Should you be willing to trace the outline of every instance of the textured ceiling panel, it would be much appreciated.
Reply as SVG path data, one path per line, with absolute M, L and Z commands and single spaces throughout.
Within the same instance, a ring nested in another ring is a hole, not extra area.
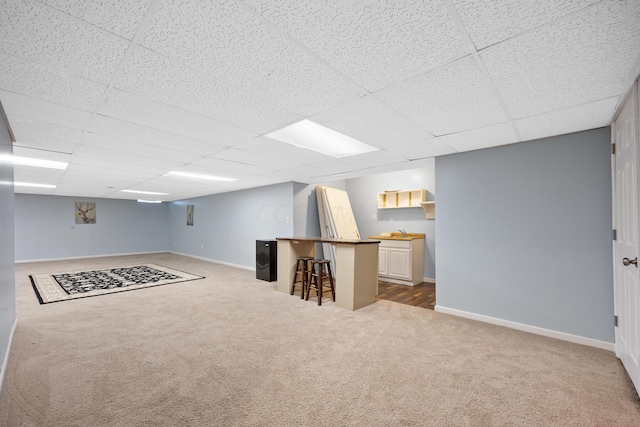
M 188 152 L 174 150 L 152 146 L 140 143 L 132 144 L 130 140 L 87 132 L 83 136 L 82 145 L 92 147 L 102 148 L 114 151 L 142 156 L 147 158 L 147 161 L 163 160 L 174 161 L 180 163 L 189 163 L 200 159 L 204 156 Z M 78 147 L 76 152 L 83 152 Z
M 237 145 L 233 148 L 251 153 L 266 154 L 285 159 L 289 159 L 293 162 L 306 164 L 320 161 L 333 158 L 332 157 L 310 150 L 302 148 L 266 137 L 259 137 Z
M 67 107 L 51 102 L 38 99 L 31 97 L 0 90 L 0 99 L 7 114 L 14 117 L 19 117 L 54 124 L 65 127 L 83 130 L 91 117 L 91 113 L 84 111 Z
M 14 147 L 21 147 L 46 151 L 65 153 L 72 154 L 77 144 L 42 137 L 32 136 L 24 136 L 22 137 L 16 137 L 17 141 L 14 145 Z
M 208 174 L 218 176 L 223 175 L 221 176 L 232 178 L 237 178 L 242 176 L 242 174 L 265 174 L 273 171 L 276 169 L 266 163 L 262 165 L 256 165 L 208 157 L 192 163 L 180 169 L 180 171 L 194 173 Z
M 14 134 L 18 140 L 22 137 L 32 136 L 69 142 L 70 143 L 79 143 L 83 134 L 81 130 L 69 128 L 48 123 L 8 115 L 12 128 Z
M 98 169 L 101 168 L 117 171 L 116 173 L 105 172 L 105 175 L 117 175 L 123 172 L 137 172 L 153 174 L 167 173 L 167 167 L 157 166 L 149 163 L 145 164 L 132 165 L 128 163 L 124 163 L 117 160 L 113 160 L 99 157 L 100 156 L 91 156 L 90 152 L 87 153 L 82 155 L 74 154 L 72 157 L 72 164 L 82 167 L 93 167 Z M 91 174 L 87 174 L 88 178 L 94 176 Z
M 580 131 L 591 128 L 609 126 L 609 119 L 612 115 L 620 98 L 616 97 L 599 101 L 562 110 L 547 113 L 518 120 L 514 122 L 524 140 L 529 140 L 536 139 L 552 135 L 557 135 Z
M 407 162 L 407 159 L 393 155 L 388 152 L 381 150 L 375 151 L 343 158 L 345 162 L 353 164 L 354 166 L 353 170 L 359 170 L 367 168 Z
M 373 96 L 369 95 L 345 104 L 341 106 L 310 117 L 310 120 L 343 133 L 375 147 L 384 147 L 432 137 L 430 133 L 382 102 Z
M 106 116 L 96 115 L 91 122 L 87 130 L 94 133 L 112 136 L 123 139 L 128 139 L 143 144 L 196 154 L 205 155 L 209 155 L 222 150 L 226 146 L 207 141 L 198 139 L 172 133 L 112 118 Z M 226 134 L 222 134 L 212 139 L 226 143 L 233 143 L 242 140 L 247 136 L 241 131 L 233 128 L 232 131 Z M 231 135 L 233 131 L 237 135 Z
M 157 171 L 151 172 L 147 170 L 139 170 L 139 168 L 135 168 L 127 170 L 121 169 L 113 169 L 104 166 L 86 165 L 75 163 L 71 163 L 65 171 L 65 177 L 86 177 L 87 172 L 102 176 L 113 176 L 133 178 L 143 181 L 157 177 L 159 173 Z
M 130 165 L 129 169 L 135 166 L 142 166 L 150 164 L 156 169 L 166 169 L 167 172 L 183 166 L 184 162 L 159 159 L 153 159 L 152 162 L 150 157 L 101 148 L 82 145 L 78 145 L 74 153 L 74 159 L 76 156 L 83 156 L 115 162 L 120 162 L 124 165 Z
M 288 38 L 284 38 L 269 25 L 244 10 L 233 0 L 213 2 L 203 0 L 190 2 L 166 1 L 150 23 L 150 27 L 140 43 L 146 47 L 190 66 L 205 70 L 220 80 L 265 99 L 273 101 L 297 114 L 306 115 L 332 107 L 365 94 L 363 90 L 335 72 Z
M 319 2 L 302 2 L 294 0 L 246 0 L 245 3 L 313 51 L 368 90 L 375 91 L 391 83 L 403 80 L 442 65 L 463 56 L 468 53 L 461 36 L 441 1 L 406 0 L 402 1 L 374 0 L 354 0 L 350 1 L 334 0 Z
M 459 152 L 474 150 L 513 143 L 520 142 L 511 122 L 501 124 L 462 132 L 439 137 L 439 139 Z
M 229 142 L 233 142 L 251 139 L 257 135 L 253 132 L 246 130 L 235 128 L 231 126 L 202 116 L 191 114 L 183 110 L 145 98 L 117 90 L 112 90 L 100 111 L 102 115 L 127 121 L 169 132 L 211 142 L 218 145 L 230 145 Z
M 39 159 L 56 161 L 65 162 L 69 162 L 71 159 L 71 154 L 62 152 L 47 151 L 35 148 L 18 146 L 14 146 L 13 153 L 14 155 L 24 157 L 30 157 Z M 56 169 L 40 168 L 26 166 L 22 166 L 24 167 L 42 171 L 46 172 L 49 171 L 60 171 Z
M 0 89 L 17 93 L 83 110 L 91 111 L 95 108 L 106 89 L 104 85 L 62 72 L 53 72 L 47 67 L 4 54 L 0 53 Z
M 452 64 L 379 91 L 374 95 L 436 136 L 489 125 L 505 121 L 508 117 L 495 97 L 490 87 L 483 77 L 475 62 L 470 56 Z
M 360 168 L 356 165 L 354 163 L 339 159 L 332 158 L 328 156 L 323 160 L 312 163 L 309 165 L 317 168 L 324 169 L 327 173 L 327 175 L 333 175 L 333 174 L 349 172 Z
M 259 153 L 254 153 L 233 148 L 229 148 L 218 153 L 216 153 L 214 157 L 219 159 L 242 163 L 254 165 L 264 165 L 275 170 L 293 167 L 302 165 L 302 163 L 289 160 L 285 160 L 277 157 Z
M 256 132 L 266 132 L 277 128 L 286 123 L 299 119 L 300 117 L 274 104 L 223 83 L 205 74 L 186 67 L 176 62 L 143 48 L 137 48 L 132 54 L 119 77 L 114 83 L 114 87 L 149 98 L 226 123 L 251 129 Z
M 453 3 L 475 46 L 478 50 L 497 43 L 577 11 L 592 4 L 596 3 L 601 0 L 574 0 L 566 2 L 560 2 L 556 0 L 512 0 L 508 1 L 500 0 L 451 0 Z
M 485 50 L 480 53 L 482 59 L 515 119 L 603 99 L 621 94 L 628 89 L 626 85 L 632 72 L 637 72 L 633 67 L 640 51 L 640 2 L 603 1 L 595 5 L 543 29 L 517 37 Z
M 425 139 L 427 140 L 415 141 L 411 143 L 398 144 L 383 148 L 385 151 L 400 157 L 410 160 L 414 160 L 429 157 L 434 157 L 453 153 L 455 151 L 450 147 L 436 138 Z
M 55 69 L 101 83 L 108 83 L 128 47 L 129 43 L 121 38 L 36 1 L 26 0 L 15 0 L 4 6 L 4 13 L 0 14 L 0 51 L 21 57 Z
M 120 36 L 131 40 L 136 32 L 137 28 L 152 0 L 94 0 L 90 1 L 82 0 L 40 0 L 44 3 L 61 11 Z

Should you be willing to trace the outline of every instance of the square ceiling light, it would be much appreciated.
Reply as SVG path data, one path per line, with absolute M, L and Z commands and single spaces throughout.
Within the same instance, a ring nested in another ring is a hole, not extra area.
M 269 138 L 277 140 L 299 147 L 307 149 L 338 158 L 342 158 L 374 151 L 378 149 L 334 130 L 305 119 L 301 121 L 275 131 L 264 135 Z

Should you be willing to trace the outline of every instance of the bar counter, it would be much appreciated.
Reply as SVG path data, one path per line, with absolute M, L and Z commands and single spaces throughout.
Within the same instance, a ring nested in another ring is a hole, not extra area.
M 348 310 L 356 310 L 373 303 L 378 292 L 378 252 L 379 240 L 365 240 L 339 239 L 315 237 L 293 237 L 289 238 L 277 238 L 278 243 L 277 264 L 277 291 L 290 293 L 292 283 L 295 271 L 296 259 L 301 256 L 310 256 L 315 258 L 315 249 L 316 243 L 328 243 L 336 246 L 336 257 L 334 274 L 336 298 L 335 305 Z

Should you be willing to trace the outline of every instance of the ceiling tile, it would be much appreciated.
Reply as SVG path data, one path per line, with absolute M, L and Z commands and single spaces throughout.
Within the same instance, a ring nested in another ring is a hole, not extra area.
M 354 169 L 363 169 L 367 168 L 388 165 L 407 162 L 407 159 L 397 156 L 383 150 L 379 150 L 343 158 L 345 162 L 354 164 L 357 167 Z
M 308 115 L 343 103 L 367 93 L 288 38 L 284 37 L 270 25 L 243 9 L 236 1 L 212 2 L 205 1 L 179 2 L 165 2 L 151 22 L 141 42 L 143 46 L 195 68 L 201 69 L 225 82 L 261 98 L 270 100 L 299 115 Z
M 321 2 L 301 2 L 294 0 L 246 0 L 245 3 L 338 69 L 368 90 L 375 91 L 391 83 L 400 81 L 440 66 L 463 56 L 468 52 L 461 36 L 441 1 L 406 0 L 402 1 L 374 0 L 364 0 Z
M 0 53 L 0 89 L 17 93 L 83 110 L 91 111 L 95 108 L 106 89 L 104 85 L 62 72 L 56 72 L 44 66 L 8 55 Z
M 211 157 L 207 157 L 192 163 L 180 169 L 180 171 L 194 173 L 210 174 L 216 176 L 221 176 L 232 178 L 240 178 L 244 174 L 260 174 L 272 172 L 276 169 L 268 164 L 259 165 L 248 164 L 234 161 L 230 161 Z
M 301 165 L 301 163 L 296 161 L 282 159 L 277 157 L 259 153 L 254 153 L 233 148 L 230 148 L 215 154 L 214 158 L 253 165 L 265 165 L 275 170 L 288 168 Z
M 292 145 L 284 142 L 262 136 L 234 146 L 238 150 L 254 153 L 271 155 L 285 160 L 289 160 L 296 163 L 306 164 L 332 158 L 317 152 Z
M 14 149 L 18 147 L 42 150 L 54 152 L 65 153 L 72 154 L 77 144 L 42 137 L 32 136 L 25 136 L 23 137 L 16 137 L 17 141 L 14 145 Z
M 615 97 L 587 104 L 516 120 L 515 124 L 524 140 L 531 140 L 546 137 L 591 129 L 601 127 L 608 126 L 618 104 L 620 97 Z
M 159 167 L 154 165 L 144 164 L 138 164 L 134 165 L 118 161 L 97 156 L 93 156 L 88 151 L 85 155 L 73 154 L 72 159 L 72 165 L 83 167 L 92 167 L 99 171 L 105 169 L 104 173 L 100 173 L 96 172 L 95 176 L 110 175 L 114 175 L 116 176 L 125 172 L 144 172 L 152 174 L 158 174 L 165 173 L 169 170 L 165 167 Z M 94 174 L 87 174 L 87 179 L 90 180 Z
M 142 143 L 131 144 L 131 140 L 87 132 L 83 136 L 82 145 L 85 146 L 102 148 L 117 152 L 137 155 L 146 157 L 150 163 L 160 160 L 174 161 L 180 163 L 189 163 L 197 160 L 203 157 L 202 155 L 147 145 Z M 80 153 L 83 151 L 77 148 L 76 151 Z
M 102 115 L 173 133 L 211 142 L 218 145 L 228 146 L 243 140 L 247 140 L 255 137 L 256 133 L 246 130 L 235 128 L 231 126 L 199 115 L 191 114 L 186 111 L 149 99 L 117 90 L 112 90 L 100 110 Z
M 57 125 L 70 128 L 83 130 L 91 117 L 91 113 L 89 112 L 67 107 L 54 103 L 15 93 L 0 90 L 0 99 L 7 115 L 29 119 Z
M 138 155 L 96 147 L 92 147 L 84 145 L 78 145 L 74 153 L 74 161 L 79 156 L 89 157 L 98 160 L 104 160 L 122 163 L 124 165 L 129 165 L 130 170 L 138 166 L 151 166 L 157 170 L 162 169 L 169 171 L 181 167 L 185 163 L 178 161 L 174 161 L 162 159 L 156 159 L 148 156 Z
M 104 84 L 109 82 L 120 61 L 123 57 L 129 44 L 126 40 L 39 2 L 28 0 L 15 0 L 4 6 L 4 13 L 0 14 L 0 51 L 12 54 L 54 69 Z
M 256 132 L 266 132 L 297 119 L 300 117 L 270 102 L 221 82 L 202 72 L 194 70 L 146 49 L 140 47 L 134 50 L 122 72 L 114 82 L 114 87 L 152 99 L 226 123 L 251 129 Z
M 570 1 L 546 0 L 512 0 L 508 1 L 498 0 L 452 0 L 461 19 L 476 48 L 479 50 L 540 26 L 577 11 L 592 4 L 596 3 L 601 0 L 574 0 Z
M 74 0 L 40 0 L 44 3 L 54 8 L 115 34 L 130 40 L 132 39 L 142 19 L 152 0 L 104 0 L 96 1 Z
M 375 147 L 382 147 L 433 137 L 430 133 L 392 108 L 373 96 L 369 95 L 310 117 L 310 120 L 345 134 Z
M 387 88 L 375 93 L 375 96 L 436 136 L 494 124 L 509 120 L 475 62 L 470 56 L 454 63 Z
M 69 128 L 49 123 L 8 115 L 8 118 L 11 124 L 12 130 L 18 141 L 27 137 L 36 137 L 68 142 L 74 144 L 80 142 L 83 132 L 77 129 Z
M 409 160 L 414 160 L 429 157 L 434 157 L 453 153 L 455 151 L 446 144 L 441 141 L 437 138 L 429 138 L 429 139 L 393 145 L 384 148 L 384 151 Z
M 93 119 L 88 127 L 88 131 L 123 139 L 129 139 L 143 144 L 196 154 L 205 155 L 210 155 L 224 149 L 225 145 L 217 144 L 212 142 L 176 134 L 100 115 L 95 115 Z M 247 133 L 238 129 L 232 129 L 230 132 L 224 133 L 224 126 L 218 136 L 210 135 L 213 140 L 220 141 L 226 143 L 232 143 L 243 140 L 248 136 Z
M 633 72 L 640 50 L 640 2 L 603 1 L 557 22 L 552 25 L 514 38 L 482 51 L 480 56 L 514 118 L 520 118 L 624 94 L 627 89 L 626 85 Z
M 440 140 L 454 149 L 459 152 L 474 150 L 513 143 L 520 141 L 511 122 L 508 122 L 500 124 L 466 131 L 439 137 Z

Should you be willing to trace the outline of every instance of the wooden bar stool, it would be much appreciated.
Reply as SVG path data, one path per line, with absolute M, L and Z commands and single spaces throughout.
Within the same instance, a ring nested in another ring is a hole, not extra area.
M 308 300 L 311 289 L 315 290 L 318 297 L 318 305 L 321 305 L 322 299 L 322 295 L 324 292 L 331 291 L 333 300 L 335 303 L 335 292 L 334 279 L 331 270 L 331 261 L 326 259 L 315 259 L 311 261 L 311 279 L 308 284 L 306 292 L 306 300 Z M 327 284 L 324 279 L 329 279 Z
M 311 277 L 310 278 L 311 270 L 311 262 L 313 259 L 313 257 L 298 257 L 296 263 L 296 268 L 292 282 L 290 294 L 293 295 L 295 291 L 295 287 L 296 283 L 300 283 L 301 291 L 301 299 L 305 299 L 305 292 L 308 287 Z

